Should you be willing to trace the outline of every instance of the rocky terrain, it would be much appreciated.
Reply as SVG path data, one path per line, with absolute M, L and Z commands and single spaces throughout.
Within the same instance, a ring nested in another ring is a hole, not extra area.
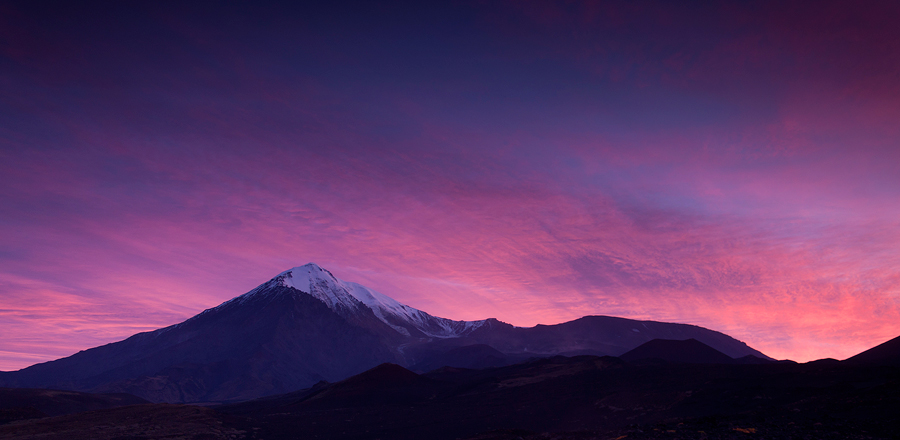
M 42 438 L 76 440 L 85 438 L 150 439 L 421 439 L 522 440 L 629 439 L 750 439 L 773 438 L 820 439 L 895 439 L 900 418 L 900 367 L 879 362 L 823 360 L 800 364 L 788 361 L 751 363 L 735 362 L 723 363 L 713 348 L 689 341 L 688 346 L 698 357 L 672 361 L 663 358 L 684 345 L 684 341 L 661 340 L 634 349 L 638 359 L 631 361 L 609 356 L 587 356 L 536 358 L 515 364 L 483 369 L 442 367 L 421 375 L 395 364 L 384 364 L 336 383 L 321 382 L 299 391 L 210 408 L 182 405 L 146 404 L 0 424 L 1 439 Z M 493 354 L 479 347 L 473 353 Z

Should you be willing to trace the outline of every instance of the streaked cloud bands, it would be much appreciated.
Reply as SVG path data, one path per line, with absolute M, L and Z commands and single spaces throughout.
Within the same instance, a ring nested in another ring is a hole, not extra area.
M 725 332 L 772 356 L 804 361 L 824 357 L 844 358 L 900 334 L 900 34 L 896 4 L 798 4 L 726 2 L 696 6 L 635 2 L 549 6 L 543 2 L 441 7 L 421 5 L 311 9 L 276 4 L 201 10 L 175 4 L 50 7 L 25 2 L 0 8 L 0 370 L 15 369 L 174 323 L 248 290 L 283 270 L 311 261 L 429 313 L 457 319 L 494 317 L 518 325 L 550 324 L 592 314 L 693 323 Z

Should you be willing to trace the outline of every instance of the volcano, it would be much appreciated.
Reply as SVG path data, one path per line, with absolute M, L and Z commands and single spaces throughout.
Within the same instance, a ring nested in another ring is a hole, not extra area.
M 583 354 L 619 356 L 653 339 L 697 340 L 733 358 L 751 355 L 762 358 L 768 357 L 728 335 L 693 325 L 634 320 L 604 316 L 589 316 L 565 323 L 522 328 L 492 318 L 474 321 L 451 320 L 428 314 L 361 285 L 336 279 L 329 271 L 312 263 L 282 272 L 251 291 L 209 309 L 181 323 L 80 352 L 65 358 L 35 365 L 18 371 L 0 373 L 0 386 L 58 389 L 99 393 L 129 393 L 154 402 L 186 403 L 207 402 L 231 402 L 296 391 L 323 381 L 337 382 L 387 362 L 409 368 L 438 368 L 444 365 L 463 365 L 469 368 L 493 367 L 530 358 Z

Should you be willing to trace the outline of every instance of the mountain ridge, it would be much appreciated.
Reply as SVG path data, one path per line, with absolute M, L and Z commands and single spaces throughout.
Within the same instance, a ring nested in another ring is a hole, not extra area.
M 329 271 L 314 263 L 309 263 L 285 271 L 247 293 L 226 301 L 216 308 L 233 303 L 241 303 L 269 291 L 269 288 L 278 285 L 298 290 L 320 300 L 334 312 L 346 318 L 351 318 L 360 313 L 364 307 L 370 309 L 378 319 L 405 336 L 419 336 L 443 338 L 459 337 L 483 325 L 488 320 L 460 321 L 437 317 L 399 302 L 387 296 L 356 283 L 339 280 Z
M 647 342 L 619 356 L 620 359 L 631 362 L 646 360 L 659 360 L 667 362 L 697 364 L 727 364 L 734 363 L 735 359 L 695 339 L 691 338 L 686 340 L 677 340 L 655 339 Z
M 728 335 L 697 326 L 593 315 L 560 324 L 518 328 L 493 318 L 476 321 L 456 321 L 434 316 L 355 283 L 341 281 L 314 263 L 286 270 L 252 290 L 206 310 L 178 324 L 131 336 L 125 340 L 82 351 L 72 356 L 0 374 L 0 386 L 50 388 L 89 392 L 127 392 L 155 402 L 229 402 L 294 391 L 322 381 L 335 382 L 387 362 L 410 368 L 416 365 L 438 368 L 444 363 L 480 368 L 537 357 L 586 354 L 616 356 L 652 339 L 696 339 L 732 357 L 766 356 Z M 504 356 L 478 356 L 459 347 L 479 345 L 500 352 Z
M 865 365 L 892 365 L 896 366 L 900 365 L 900 336 L 898 336 L 846 359 L 842 362 L 850 364 Z

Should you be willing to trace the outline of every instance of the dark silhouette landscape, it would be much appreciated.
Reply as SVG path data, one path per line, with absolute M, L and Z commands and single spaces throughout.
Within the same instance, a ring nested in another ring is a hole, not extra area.
M 32 414 L 0 426 L 0 438 L 17 439 L 48 438 L 72 439 L 231 438 L 287 439 L 294 438 L 376 439 L 525 439 L 812 438 L 881 439 L 896 438 L 900 399 L 900 368 L 894 363 L 824 360 L 801 364 L 785 361 L 754 364 L 690 362 L 665 361 L 678 341 L 653 340 L 658 355 L 643 349 L 641 359 L 629 363 L 617 357 L 582 356 L 538 358 L 507 366 L 482 369 L 443 367 L 420 375 L 395 364 L 386 363 L 337 383 L 321 382 L 307 389 L 234 404 L 210 407 L 163 404 L 132 404 L 76 413 L 58 394 L 49 393 L 23 401 L 23 390 L 1 389 L 6 415 L 20 403 L 19 411 L 39 406 L 47 413 L 66 414 L 54 417 Z
M 219 403 L 239 401 L 303 389 L 321 381 L 336 382 L 389 361 L 422 372 L 447 365 L 456 367 L 477 368 L 501 366 L 533 358 L 560 355 L 620 355 L 652 339 L 696 339 L 732 357 L 754 356 L 767 359 L 765 355 L 724 334 L 697 326 L 598 316 L 590 316 L 562 324 L 520 328 L 492 319 L 476 321 L 456 321 L 432 316 L 354 283 L 340 281 L 329 272 L 313 263 L 286 271 L 244 295 L 203 312 L 179 324 L 133 336 L 125 340 L 80 352 L 67 358 L 35 365 L 16 372 L 0 372 L 0 386 L 49 388 L 98 393 L 129 393 L 157 403 Z
M 363 440 L 900 439 L 900 1 L 654 0 L 251 1 L 117 0 L 0 0 L 0 440 L 266 440 L 293 439 Z
M 286 271 L 250 292 L 174 326 L 142 334 L 65 358 L 0 375 L 0 439 L 296 439 L 419 439 L 792 438 L 895 438 L 900 404 L 900 337 L 842 361 L 828 359 L 804 363 L 777 361 L 724 334 L 695 326 L 607 317 L 588 317 L 557 325 L 518 328 L 495 320 L 453 321 L 428 315 L 356 284 L 340 281 L 318 266 L 311 264 Z

